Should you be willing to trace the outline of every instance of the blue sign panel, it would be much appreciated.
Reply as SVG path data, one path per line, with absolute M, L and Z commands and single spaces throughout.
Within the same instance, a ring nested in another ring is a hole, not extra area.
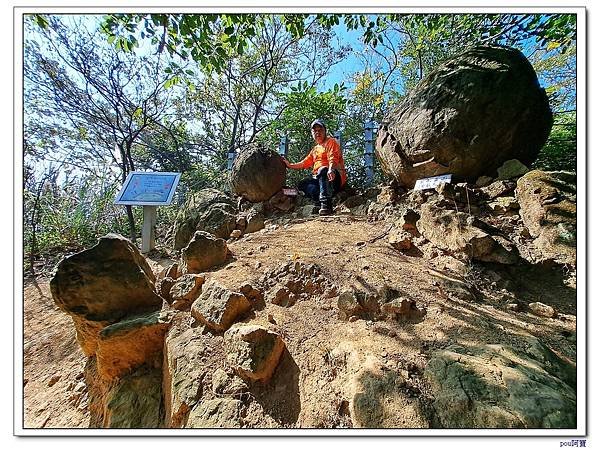
M 180 173 L 160 172 L 131 172 L 128 176 L 121 190 L 117 196 L 115 202 L 116 204 L 133 205 L 167 205 L 171 203 L 173 196 L 181 174 Z

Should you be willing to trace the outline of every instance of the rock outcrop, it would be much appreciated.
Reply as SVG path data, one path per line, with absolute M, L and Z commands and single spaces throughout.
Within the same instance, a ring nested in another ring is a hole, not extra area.
M 259 202 L 267 200 L 282 189 L 285 179 L 285 166 L 280 156 L 276 153 L 270 150 L 264 148 L 258 144 L 251 144 L 241 149 L 234 162 L 230 177 L 232 188 L 235 193 L 252 202 Z
M 529 172 L 518 180 L 515 194 L 520 206 L 520 214 L 530 234 L 534 239 L 534 244 L 544 257 L 562 263 L 575 265 L 576 261 L 576 174 L 567 172 L 546 172 L 535 170 Z
M 179 250 L 188 245 L 193 236 L 196 231 L 204 231 L 212 234 L 219 238 L 227 239 L 236 226 L 237 212 L 234 200 L 229 196 L 215 189 L 204 189 L 190 195 L 177 215 L 172 231 L 174 242 L 174 249 Z
M 449 251 L 462 253 L 473 259 L 486 262 L 495 262 L 505 264 L 513 264 L 518 261 L 518 253 L 510 241 L 500 236 L 494 236 L 474 225 L 473 217 L 466 213 L 443 209 L 431 203 L 426 203 L 421 210 L 421 215 L 417 225 L 419 232 L 428 240 L 439 248 Z
M 161 374 L 160 370 L 156 369 L 151 371 L 131 374 L 118 381 L 116 385 L 110 389 L 105 400 L 106 409 L 102 427 L 107 428 L 139 428 L 143 429 L 150 428 L 160 428 L 164 422 L 161 412 L 162 401 Z
M 143 364 L 159 368 L 161 364 L 164 338 L 172 317 L 170 313 L 157 311 L 144 316 L 137 316 L 108 326 L 101 330 L 96 351 L 97 369 L 101 378 L 106 379 L 120 378 Z
M 434 405 L 443 427 L 456 428 L 575 428 L 576 399 L 574 370 L 560 359 L 550 350 L 535 338 L 530 338 L 530 346 L 524 351 L 501 345 L 488 345 L 472 348 L 457 346 L 436 352 L 427 365 L 424 376 L 432 382 L 435 399 Z
M 496 46 L 492 47 L 479 46 L 448 60 L 433 71 L 418 84 L 399 105 L 388 112 L 377 134 L 376 153 L 384 172 L 403 186 L 413 187 L 416 179 L 450 173 L 457 178 L 473 182 L 481 175 L 495 175 L 495 171 L 506 161 L 515 158 L 527 165 L 533 162 L 547 138 L 552 124 L 552 116 L 545 91 L 540 87 L 536 74 L 526 57 L 516 49 Z
M 363 318 L 381 320 L 381 319 L 402 320 L 418 320 L 423 318 L 426 313 L 426 309 L 418 306 L 415 300 L 403 297 L 397 290 L 393 289 L 385 284 L 374 291 L 367 291 L 354 288 L 343 289 L 337 299 L 338 313 L 340 320 L 347 320 L 353 318 Z
M 165 339 L 165 346 L 162 381 L 165 401 L 165 426 L 169 428 L 183 428 L 187 423 L 189 413 L 199 401 L 202 394 L 202 383 L 206 370 L 202 360 L 205 350 L 205 345 L 199 337 L 196 329 L 189 329 L 182 332 L 175 326 L 168 333 Z
M 286 307 L 292 306 L 299 300 L 304 300 L 312 296 L 319 295 L 324 295 L 327 297 L 332 297 L 336 295 L 336 288 L 328 282 L 322 274 L 319 266 L 315 264 L 307 264 L 301 261 L 292 261 L 284 264 L 274 269 L 267 272 L 261 279 L 261 283 L 266 293 L 264 298 L 267 302 Z
M 110 234 L 101 238 L 95 246 L 64 259 L 60 262 L 50 283 L 52 295 L 57 306 L 73 318 L 79 343 L 86 355 L 91 356 L 96 350 L 99 332 L 108 325 L 113 324 L 128 316 L 145 313 L 162 308 L 162 300 L 154 290 L 155 276 L 145 259 L 130 241 L 121 236 Z

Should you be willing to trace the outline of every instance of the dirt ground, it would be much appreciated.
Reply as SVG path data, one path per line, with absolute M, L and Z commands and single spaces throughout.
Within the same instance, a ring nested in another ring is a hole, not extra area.
M 454 343 L 467 346 L 495 343 L 519 345 L 519 336 L 535 335 L 565 360 L 576 363 L 576 290 L 566 285 L 560 268 L 529 266 L 502 267 L 469 265 L 460 273 L 443 264 L 444 258 L 404 255 L 391 247 L 386 240 L 387 225 L 383 222 L 368 222 L 365 217 L 336 216 L 300 219 L 284 224 L 270 223 L 265 229 L 228 244 L 232 255 L 228 262 L 207 275 L 233 287 L 259 279 L 268 271 L 290 261 L 317 264 L 328 281 L 341 289 L 352 285 L 369 292 L 386 284 L 427 311 L 420 320 L 405 321 L 339 320 L 336 298 L 315 297 L 286 308 L 269 304 L 245 320 L 270 324 L 280 332 L 288 349 L 274 376 L 270 388 L 254 387 L 250 393 L 255 400 L 246 413 L 246 427 L 354 427 L 348 411 L 349 401 L 372 390 L 385 390 L 385 386 L 375 386 L 366 375 L 387 369 L 403 374 L 404 395 L 390 404 L 372 404 L 367 408 L 369 417 L 358 418 L 364 423 L 383 427 L 418 428 L 436 422 L 428 408 L 428 389 L 421 376 L 432 351 Z M 83 381 L 84 356 L 77 344 L 71 320 L 55 306 L 49 291 L 49 278 L 26 279 L 24 287 L 24 426 L 28 428 L 84 428 L 88 426 L 87 395 Z M 540 301 L 555 308 L 557 315 L 553 318 L 537 317 L 526 310 L 517 312 L 507 308 L 510 303 L 526 303 Z M 220 351 L 207 355 L 207 374 L 225 366 Z M 163 255 L 152 257 L 156 271 L 172 261 Z M 401 407 L 406 411 L 400 418 L 387 414 L 388 409 Z M 178 326 L 190 328 L 189 321 L 183 315 Z M 261 408 L 263 414 L 252 414 L 252 408 Z M 222 336 L 205 338 L 218 343 Z M 253 422 L 252 417 L 264 417 Z

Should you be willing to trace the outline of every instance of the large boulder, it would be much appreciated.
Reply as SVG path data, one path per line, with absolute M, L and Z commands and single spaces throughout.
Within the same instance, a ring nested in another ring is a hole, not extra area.
M 196 231 L 204 231 L 212 234 L 219 238 L 227 239 L 235 228 L 236 224 L 237 216 L 236 204 L 233 198 L 220 191 L 213 189 L 204 189 L 189 196 L 187 200 L 177 215 L 173 228 L 174 242 L 174 249 L 179 250 L 188 245 L 193 236 Z
M 267 200 L 270 198 L 283 187 L 286 173 L 285 166 L 280 156 L 276 153 L 257 144 L 251 144 L 241 149 L 233 165 L 230 177 L 233 192 L 252 202 L 259 202 Z
M 534 244 L 545 257 L 563 263 L 575 265 L 576 261 L 576 174 L 568 172 L 546 172 L 538 170 L 529 172 L 518 180 L 515 195 L 520 207 L 520 214 L 530 234 L 534 239 Z
M 99 331 L 108 325 L 115 323 L 128 316 L 159 310 L 162 305 L 162 299 L 154 290 L 155 277 L 148 263 L 135 246 L 127 239 L 118 235 L 110 234 L 101 238 L 95 246 L 64 259 L 59 263 L 50 284 L 52 295 L 57 306 L 72 317 L 76 329 L 78 342 L 88 357 L 95 353 Z
M 509 159 L 517 159 L 528 166 L 533 162 L 547 138 L 552 124 L 552 116 L 545 91 L 540 87 L 535 71 L 525 56 L 516 49 L 498 46 L 478 46 L 448 60 L 422 80 L 397 107 L 388 112 L 377 134 L 376 153 L 384 172 L 404 186 L 413 187 L 416 179 L 450 173 L 461 179 L 472 182 L 482 175 L 495 176 L 496 169 Z

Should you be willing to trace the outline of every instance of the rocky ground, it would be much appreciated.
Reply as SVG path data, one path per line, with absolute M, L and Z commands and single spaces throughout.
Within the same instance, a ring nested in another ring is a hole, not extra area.
M 249 383 L 236 376 L 227 361 L 221 333 L 213 333 L 193 319 L 188 310 L 178 312 L 167 335 L 166 346 L 185 335 L 183 355 L 189 371 L 186 383 L 194 383 L 193 394 L 179 410 L 171 405 L 166 425 L 196 427 L 320 427 L 416 428 L 454 426 L 458 416 L 464 416 L 463 426 L 481 427 L 490 426 L 570 426 L 559 412 L 573 407 L 564 403 L 573 394 L 576 359 L 576 313 L 575 290 L 559 266 L 462 262 L 444 254 L 406 254 L 389 245 L 390 228 L 386 220 L 368 220 L 366 215 L 341 215 L 323 218 L 316 216 L 271 222 L 262 230 L 228 243 L 230 259 L 205 275 L 232 289 L 249 281 L 256 284 L 279 275 L 294 277 L 294 263 L 319 268 L 312 281 L 323 290 L 298 288 L 293 301 L 277 305 L 268 300 L 240 320 L 247 323 L 260 324 L 282 336 L 286 349 L 269 383 Z M 24 426 L 34 428 L 76 428 L 89 426 L 88 395 L 83 373 L 86 358 L 78 346 L 70 318 L 54 305 L 46 278 L 24 280 Z M 339 293 L 352 287 L 365 293 L 393 290 L 395 298 L 410 300 L 414 314 L 380 317 L 339 309 Z M 535 411 L 537 398 L 561 391 L 550 410 Z M 156 273 L 175 260 L 157 252 L 151 258 Z M 555 309 L 549 318 L 527 306 L 536 301 Z

